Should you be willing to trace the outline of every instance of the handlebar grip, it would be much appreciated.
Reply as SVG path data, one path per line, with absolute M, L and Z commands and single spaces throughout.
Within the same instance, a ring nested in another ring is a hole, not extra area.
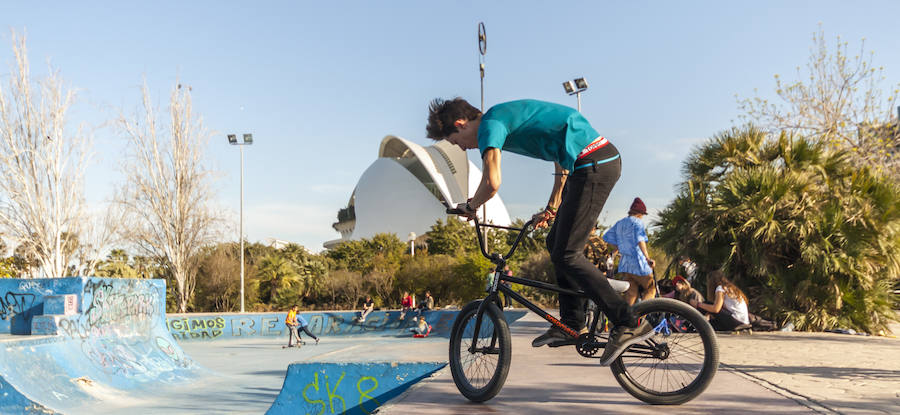
M 459 209 L 454 207 L 452 208 L 448 208 L 446 209 L 446 213 L 449 214 L 462 215 L 466 212 L 461 209 Z

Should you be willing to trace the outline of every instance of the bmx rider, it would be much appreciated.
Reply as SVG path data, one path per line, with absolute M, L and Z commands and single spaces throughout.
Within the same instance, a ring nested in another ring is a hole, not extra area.
M 611 286 L 601 271 L 586 258 L 582 251 L 610 192 L 620 176 L 621 158 L 615 146 L 597 133 L 580 113 L 566 106 L 535 100 L 519 100 L 496 105 L 483 114 L 464 99 L 455 98 L 450 100 L 436 99 L 431 102 L 426 130 L 428 137 L 436 140 L 445 139 L 465 150 L 479 149 L 483 163 L 482 178 L 474 195 L 470 200 L 457 206 L 470 219 L 475 218 L 477 209 L 495 195 L 501 183 L 501 151 L 507 151 L 555 163 L 554 183 L 547 206 L 534 217 L 536 228 L 553 224 L 546 240 L 559 287 L 572 290 L 581 289 L 596 302 L 614 325 L 600 361 L 607 366 L 631 345 L 652 336 L 653 329 L 646 321 L 638 323 L 629 305 Z M 584 325 L 584 299 L 559 293 L 560 316 L 564 324 L 581 332 L 568 333 L 553 326 L 533 341 L 533 347 L 572 345 L 577 334 L 588 332 Z

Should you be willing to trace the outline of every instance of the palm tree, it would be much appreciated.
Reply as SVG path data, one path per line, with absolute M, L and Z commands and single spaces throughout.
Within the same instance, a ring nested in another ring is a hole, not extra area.
M 261 300 L 271 306 L 282 307 L 292 305 L 288 303 L 295 302 L 299 294 L 299 287 L 301 282 L 301 278 L 295 267 L 285 258 L 281 255 L 273 254 L 265 257 L 259 262 L 257 276 L 260 286 L 260 293 L 266 296 Z
M 798 136 L 783 134 L 771 136 L 753 127 L 724 131 L 693 151 L 684 164 L 685 179 L 676 198 L 660 215 L 655 242 L 670 255 L 685 254 L 695 259 L 702 270 L 724 269 L 751 295 L 751 307 L 784 321 L 789 320 L 802 329 L 821 329 L 848 327 L 869 332 L 885 329 L 889 319 L 893 319 L 891 285 L 900 277 L 900 189 L 886 177 L 852 164 L 845 152 L 829 150 L 826 145 Z

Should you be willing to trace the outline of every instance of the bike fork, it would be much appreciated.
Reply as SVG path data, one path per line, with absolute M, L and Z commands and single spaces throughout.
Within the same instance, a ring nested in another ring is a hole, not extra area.
M 480 303 L 476 314 L 476 318 L 472 341 L 468 351 L 471 353 L 475 353 L 481 326 L 484 314 L 489 304 L 498 300 L 498 296 L 496 292 L 492 292 Z M 491 350 L 496 344 L 497 338 L 496 330 L 492 332 L 492 337 L 490 345 Z

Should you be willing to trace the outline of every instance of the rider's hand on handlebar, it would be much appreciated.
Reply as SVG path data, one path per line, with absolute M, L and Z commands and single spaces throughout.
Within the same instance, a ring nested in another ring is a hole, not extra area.
M 476 213 L 477 213 L 476 209 L 473 209 L 467 201 L 466 203 L 461 203 L 456 206 L 458 210 L 464 212 L 459 216 L 463 216 L 467 218 L 467 220 L 472 220 L 476 218 Z
M 534 215 L 532 219 L 534 222 L 534 228 L 539 229 L 544 228 L 549 226 L 549 222 L 555 218 L 556 214 L 552 210 L 546 209 Z

